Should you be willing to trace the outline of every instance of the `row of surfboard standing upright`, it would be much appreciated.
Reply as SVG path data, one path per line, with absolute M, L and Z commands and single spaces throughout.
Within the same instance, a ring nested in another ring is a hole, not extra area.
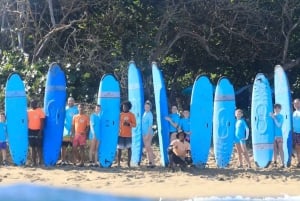
M 234 142 L 235 122 L 235 109 L 236 109 L 234 88 L 227 77 L 221 77 L 218 81 L 215 92 L 208 76 L 201 75 L 196 78 L 193 86 L 190 104 L 190 126 L 191 134 L 190 138 L 191 150 L 191 154 L 194 165 L 202 167 L 206 165 L 210 151 L 211 143 L 211 139 L 213 139 L 213 144 L 215 160 L 218 167 L 223 168 L 227 167 L 230 162 L 232 154 Z M 274 125 L 273 120 L 270 115 L 273 111 L 273 100 L 270 85 L 268 80 L 262 73 L 258 73 L 255 78 L 252 91 L 251 112 L 252 147 L 255 164 L 260 168 L 268 167 L 272 160 L 273 153 L 274 133 Z M 274 71 L 274 88 L 275 102 L 282 105 L 281 113 L 284 118 L 282 127 L 283 135 L 283 144 L 285 163 L 286 166 L 290 166 L 292 151 L 292 120 L 291 97 L 288 80 L 286 75 L 282 67 L 277 64 Z M 168 122 L 164 118 L 168 113 L 168 104 L 165 85 L 164 84 L 162 72 L 157 67 L 156 63 L 152 63 L 152 69 L 154 90 L 160 148 L 162 165 L 166 166 L 168 164 L 167 149 L 169 142 Z
M 193 86 L 190 105 L 191 134 L 191 151 L 194 164 L 201 166 L 206 165 L 208 158 L 213 134 L 214 153 L 217 166 L 221 168 L 225 167 L 229 164 L 233 148 L 235 121 L 234 113 L 235 109 L 235 92 L 230 82 L 225 76 L 219 79 L 214 93 L 212 84 L 207 76 L 201 75 L 196 78 Z M 43 158 L 46 166 L 54 166 L 59 158 L 62 139 L 65 115 L 65 106 L 67 95 L 66 76 L 58 63 L 52 63 L 49 68 L 46 81 L 44 101 L 44 110 L 46 114 L 43 145 Z M 253 85 L 251 119 L 253 151 L 256 164 L 260 167 L 267 167 L 272 159 L 274 134 L 272 118 L 268 115 L 273 110 L 272 98 L 269 83 L 263 74 L 257 74 Z M 18 73 L 12 73 L 7 80 L 5 92 L 5 109 L 11 156 L 14 164 L 23 166 L 26 162 L 28 149 L 27 100 L 24 83 Z M 99 161 L 102 167 L 110 167 L 115 157 L 119 127 L 120 102 L 121 98 L 119 81 L 111 74 L 104 74 L 100 81 L 97 101 L 102 107 L 103 114 L 102 119 L 101 145 L 99 149 Z M 143 146 L 142 142 L 141 125 L 144 102 L 144 91 L 141 72 L 131 60 L 128 67 L 128 98 L 133 104 L 131 111 L 136 115 L 137 125 L 133 130 L 132 141 L 132 165 L 138 165 L 141 160 Z M 152 70 L 157 124 L 161 157 L 161 165 L 168 166 L 167 148 L 169 144 L 168 122 L 164 119 L 168 114 L 168 101 L 163 76 L 156 63 L 152 62 Z M 282 113 L 284 117 L 283 130 L 284 148 L 286 164 L 290 164 L 292 147 L 291 134 L 291 97 L 287 79 L 284 70 L 279 66 L 275 66 L 275 101 L 282 105 Z

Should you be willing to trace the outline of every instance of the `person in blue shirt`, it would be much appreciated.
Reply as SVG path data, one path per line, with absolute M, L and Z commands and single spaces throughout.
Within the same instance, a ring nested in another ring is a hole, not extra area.
M 61 159 L 58 163 L 58 165 L 66 165 L 68 164 L 66 159 L 67 153 L 67 147 L 72 146 L 71 132 L 73 116 L 79 113 L 78 108 L 75 104 L 75 101 L 73 97 L 69 97 L 67 101 L 67 104 L 65 114 L 65 119 L 64 128 L 62 145 L 61 152 Z
M 98 150 L 100 142 L 101 123 L 101 116 L 102 114 L 100 105 L 96 105 L 94 109 L 94 114 L 93 112 L 90 116 L 90 130 L 89 134 L 90 144 L 89 156 L 90 164 L 88 165 L 96 167 L 100 165 L 98 161 Z
M 297 159 L 297 163 L 298 161 L 297 167 L 300 168 L 300 98 L 299 100 L 298 98 L 294 100 L 294 105 L 295 111 L 293 113 L 293 143 L 296 151 Z
M 176 105 L 172 105 L 171 110 L 171 114 L 170 114 L 164 118 L 168 121 L 169 125 L 169 126 L 170 142 L 171 142 L 176 139 L 177 132 L 179 127 L 179 123 L 180 117 L 178 113 L 178 110 Z
M 145 109 L 142 119 L 142 131 L 144 147 L 146 151 L 147 157 L 149 163 L 147 167 L 151 168 L 155 167 L 154 158 L 155 158 L 152 147 L 151 147 L 153 135 L 153 128 L 152 130 L 153 122 L 153 115 L 151 111 L 151 109 L 152 105 L 150 101 L 147 100 L 144 105 L 144 111 Z
M 4 166 L 8 165 L 6 157 L 7 143 L 8 136 L 7 135 L 6 118 L 4 113 L 2 111 L 0 114 L 0 148 L 2 155 L 2 163 Z
M 284 160 L 283 143 L 282 128 L 283 120 L 283 116 L 284 115 L 280 114 L 281 109 L 281 105 L 279 104 L 275 104 L 274 107 L 274 113 L 271 113 L 271 117 L 273 118 L 274 124 L 274 138 L 275 136 L 274 143 L 274 165 L 276 168 L 277 164 L 277 156 L 280 155 L 282 166 L 280 167 L 284 168 Z
M 249 135 L 249 129 L 246 122 L 243 117 L 243 110 L 239 109 L 238 108 L 235 112 L 236 119 L 235 128 L 235 145 L 238 155 L 239 160 L 239 164 L 238 168 L 242 168 L 243 166 L 243 155 L 247 163 L 248 168 L 251 168 L 251 165 L 249 157 L 248 152 L 245 141 L 248 139 Z
M 186 110 L 183 110 L 183 116 L 184 117 L 180 118 L 179 125 L 179 129 L 177 130 L 182 130 L 185 134 L 186 132 L 186 139 L 184 139 L 188 142 L 190 142 L 190 133 L 191 135 L 190 128 L 190 113 L 188 109 L 184 109 Z

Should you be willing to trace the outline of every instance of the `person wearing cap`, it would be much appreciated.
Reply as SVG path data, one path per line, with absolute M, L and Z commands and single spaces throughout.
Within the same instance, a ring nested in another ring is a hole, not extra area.
M 186 167 L 187 165 L 191 165 L 192 163 L 192 161 L 190 153 L 190 144 L 185 140 L 186 136 L 186 133 L 182 131 L 179 131 L 176 135 L 176 139 L 171 142 L 169 148 L 168 147 L 169 162 L 169 166 L 174 172 L 174 166 L 180 165 L 179 166 L 182 168 Z

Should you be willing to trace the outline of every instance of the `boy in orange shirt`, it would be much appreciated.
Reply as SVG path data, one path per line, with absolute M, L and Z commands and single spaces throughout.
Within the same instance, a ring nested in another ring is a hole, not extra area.
M 132 132 L 132 127 L 135 127 L 136 125 L 136 119 L 134 115 L 134 114 L 129 111 L 131 109 L 132 105 L 130 101 L 124 101 L 121 106 L 122 106 L 122 111 L 120 115 L 120 130 L 118 140 L 117 150 L 118 148 L 117 155 L 117 163 L 119 167 L 120 165 L 121 157 L 122 153 L 122 149 L 127 149 L 128 151 L 128 156 L 127 163 L 128 167 L 130 167 L 131 155 Z
M 73 147 L 73 153 L 74 161 L 77 166 L 82 167 L 84 166 L 84 159 L 85 153 L 84 155 L 84 150 L 86 143 L 87 136 L 89 132 L 90 126 L 90 120 L 88 116 L 84 113 L 84 104 L 82 103 L 78 105 L 79 114 L 77 114 L 73 116 L 72 125 L 72 132 L 71 136 L 73 139 L 73 143 L 72 141 Z M 80 163 L 76 164 L 76 160 L 80 161 L 78 162 Z M 78 146 L 80 150 L 80 152 L 78 152 Z
M 45 115 L 44 111 L 40 108 L 39 109 L 37 100 L 32 100 L 30 104 L 31 107 L 32 108 L 28 110 L 28 131 L 29 143 L 31 150 L 31 154 L 32 166 L 37 166 L 36 155 L 38 155 L 38 163 L 41 164 L 42 162 L 42 147 L 43 135 L 44 123 Z

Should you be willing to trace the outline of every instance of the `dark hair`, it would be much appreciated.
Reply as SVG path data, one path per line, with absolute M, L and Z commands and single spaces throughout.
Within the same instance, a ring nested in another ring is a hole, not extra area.
M 152 103 L 148 100 L 146 100 L 145 103 L 145 105 L 149 105 L 151 109 L 152 106 Z
M 281 109 L 282 108 L 281 104 L 274 104 L 274 108 L 278 108 Z
M 122 105 L 126 105 L 129 111 L 132 107 L 132 105 L 130 101 L 126 100 L 127 101 L 123 101 L 121 105 L 124 106 Z
M 78 106 L 79 108 L 79 106 L 84 107 L 86 105 L 83 103 L 79 103 Z
M 38 101 L 36 100 L 31 100 L 30 105 L 30 107 L 35 109 L 36 108 L 38 107 Z
M 176 134 L 176 138 L 179 138 L 180 133 L 181 134 L 185 135 L 184 136 L 185 139 L 187 135 L 184 131 L 181 130 L 177 132 L 179 133 Z

